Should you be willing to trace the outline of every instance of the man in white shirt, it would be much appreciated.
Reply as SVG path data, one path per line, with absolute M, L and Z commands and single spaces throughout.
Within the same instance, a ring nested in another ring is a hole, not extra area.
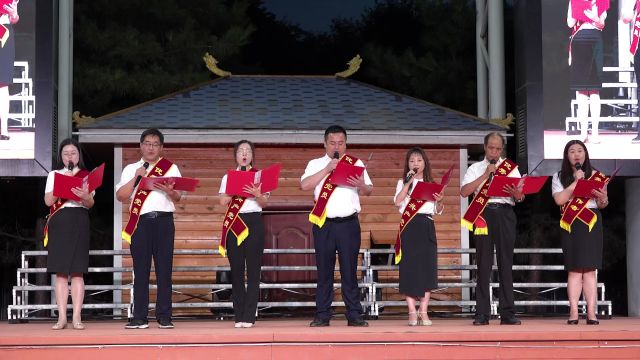
M 486 222 L 488 233 L 475 235 L 477 271 L 476 300 L 476 315 L 473 325 L 488 325 L 490 316 L 489 283 L 493 262 L 493 250 L 495 244 L 499 278 L 499 308 L 502 325 L 518 325 L 522 322 L 515 316 L 512 273 L 513 255 L 516 236 L 516 217 L 512 208 L 516 202 L 521 202 L 524 198 L 521 189 L 507 185 L 504 190 L 509 193 L 511 197 L 490 197 L 481 215 Z M 507 160 L 500 157 L 505 144 L 504 138 L 498 133 L 493 132 L 485 135 L 484 142 L 485 160 L 473 164 L 468 168 L 462 181 L 461 196 L 465 198 L 480 191 L 486 181 L 490 182 L 495 171 Z M 515 167 L 508 176 L 513 177 L 522 176 Z
M 337 250 L 339 259 L 342 295 L 347 311 L 346 315 L 349 326 L 369 326 L 362 318 L 362 307 L 360 303 L 357 276 L 357 262 L 361 239 L 358 215 L 361 209 L 359 195 L 369 196 L 374 188 L 366 169 L 361 176 L 348 178 L 350 186 L 334 186 L 326 181 L 338 164 L 345 157 L 347 137 L 346 130 L 340 126 L 334 125 L 326 129 L 324 139 L 325 156 L 309 161 L 301 180 L 301 190 L 314 190 L 315 207 L 310 220 L 318 206 L 323 203 L 323 209 L 318 212 L 324 215 L 313 224 L 313 231 L 317 270 L 316 313 L 314 320 L 310 323 L 311 327 L 329 326 L 331 317 L 331 303 L 333 299 L 333 290 L 334 270 Z M 324 197 L 327 186 L 333 190 L 328 197 Z M 362 160 L 357 160 L 354 165 L 364 167 Z M 318 202 L 319 197 L 327 199 L 326 203 Z
M 182 193 L 173 189 L 174 183 L 156 183 L 154 190 L 139 190 L 138 185 L 143 176 L 181 177 L 180 171 L 176 165 L 161 157 L 164 141 L 164 135 L 157 129 L 148 129 L 140 136 L 140 147 L 142 158 L 137 162 L 126 166 L 122 171 L 121 180 L 116 186 L 116 197 L 121 203 L 131 199 L 130 219 L 123 233 L 123 239 L 129 241 L 133 263 L 134 283 L 134 302 L 133 319 L 124 327 L 128 329 L 148 328 L 149 280 L 151 261 L 153 257 L 157 284 L 156 319 L 161 329 L 173 329 L 171 304 L 172 280 L 172 266 L 175 231 L 173 219 L 174 203 L 181 199 Z

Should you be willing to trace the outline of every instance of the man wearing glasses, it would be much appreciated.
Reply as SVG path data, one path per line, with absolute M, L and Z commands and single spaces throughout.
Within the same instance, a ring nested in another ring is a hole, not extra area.
M 127 165 L 122 171 L 121 180 L 116 186 L 116 197 L 121 203 L 131 199 L 129 211 L 130 217 L 122 233 L 123 239 L 129 243 L 133 262 L 134 280 L 134 300 L 133 319 L 124 327 L 128 329 L 139 329 L 148 328 L 149 283 L 151 260 L 154 260 L 157 283 L 156 318 L 160 329 L 173 329 L 171 304 L 172 280 L 172 266 L 175 230 L 173 219 L 174 203 L 181 199 L 182 193 L 175 190 L 173 182 L 155 183 L 153 190 L 140 189 L 138 185 L 142 177 L 181 177 L 178 166 L 161 156 L 164 140 L 163 134 L 158 129 L 148 129 L 143 132 L 140 138 L 141 159 L 135 163 Z

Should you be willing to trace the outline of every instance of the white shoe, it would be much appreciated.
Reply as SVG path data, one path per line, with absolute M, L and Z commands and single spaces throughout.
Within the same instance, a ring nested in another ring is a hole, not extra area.
M 236 328 L 242 328 L 244 323 L 240 322 L 236 322 L 234 326 Z
M 254 326 L 254 325 L 255 324 L 251 323 L 243 322 L 245 323 L 241 323 L 243 328 L 250 328 Z

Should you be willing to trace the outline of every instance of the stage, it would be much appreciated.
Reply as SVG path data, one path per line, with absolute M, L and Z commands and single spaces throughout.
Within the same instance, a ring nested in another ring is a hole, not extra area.
M 344 318 L 333 319 L 329 328 L 308 328 L 309 319 L 283 320 L 259 320 L 254 328 L 235 329 L 232 321 L 203 320 L 191 321 L 175 321 L 175 329 L 158 329 L 156 322 L 150 322 L 150 329 L 124 330 L 125 321 L 85 322 L 86 330 L 81 331 L 68 328 L 60 331 L 51 330 L 52 322 L 38 322 L 23 324 L 0 324 L 0 360 L 59 359 L 123 360 L 128 359 L 296 359 L 494 359 L 551 359 L 640 359 L 640 318 L 617 318 L 601 321 L 599 326 L 587 326 L 582 318 L 578 326 L 567 325 L 564 318 L 524 318 L 521 326 L 499 325 L 499 320 L 492 320 L 489 326 L 473 327 L 470 319 L 433 319 L 433 326 L 408 327 L 405 320 L 371 320 L 368 328 L 347 327 Z

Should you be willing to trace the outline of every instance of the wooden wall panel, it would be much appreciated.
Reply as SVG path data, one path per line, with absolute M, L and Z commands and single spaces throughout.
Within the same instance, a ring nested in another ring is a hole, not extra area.
M 221 179 L 228 169 L 235 168 L 233 146 L 212 145 L 206 147 L 184 145 L 165 145 L 164 156 L 177 164 L 183 176 L 200 178 L 200 184 L 195 192 L 187 194 L 176 206 L 175 220 L 176 228 L 176 249 L 216 249 L 220 240 L 221 220 L 226 209 L 218 204 L 218 192 Z M 351 146 L 347 153 L 364 160 L 375 188 L 371 196 L 361 198 L 362 210 L 360 217 L 362 230 L 361 247 L 370 249 L 373 240 L 377 247 L 386 247 L 395 242 L 400 215 L 393 202 L 396 184 L 402 173 L 402 167 L 407 147 L 387 147 Z M 312 192 L 299 190 L 299 181 L 308 161 L 325 153 L 320 143 L 302 147 L 280 146 L 259 146 L 256 151 L 256 167 L 261 168 L 277 162 L 282 164 L 280 187 L 270 195 L 269 206 L 281 208 L 286 206 L 311 207 L 313 203 Z M 439 181 L 451 164 L 455 166 L 449 187 L 445 191 L 445 214 L 435 217 L 438 242 L 439 247 L 460 248 L 459 149 L 445 149 L 425 148 L 431 164 L 435 181 Z M 187 258 L 176 257 L 174 265 L 226 265 L 228 260 L 215 256 L 203 257 L 193 256 Z M 187 284 L 192 277 L 193 282 L 215 281 L 215 274 L 204 274 L 174 273 L 174 280 Z M 135 163 L 140 157 L 138 147 L 124 147 L 122 164 Z M 459 262 L 459 256 L 439 256 L 439 263 L 450 264 Z M 380 277 L 391 281 L 397 280 L 397 272 L 384 272 Z M 124 225 L 128 219 L 128 204 L 124 204 L 122 216 Z M 459 278 L 459 272 L 448 271 L 445 279 Z M 447 296 L 459 296 L 459 291 L 447 291 Z M 398 297 L 397 291 L 390 290 L 391 297 Z

